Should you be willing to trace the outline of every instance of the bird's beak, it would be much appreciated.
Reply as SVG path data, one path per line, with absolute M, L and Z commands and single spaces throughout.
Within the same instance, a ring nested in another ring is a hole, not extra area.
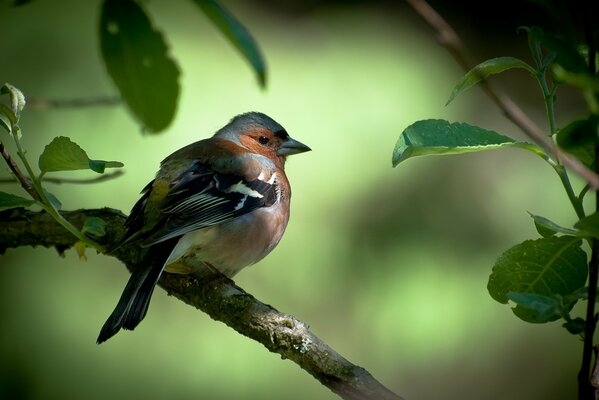
M 288 137 L 282 144 L 277 151 L 277 155 L 281 156 L 285 156 L 297 154 L 309 151 L 312 151 L 309 147 L 302 143 L 290 137 Z

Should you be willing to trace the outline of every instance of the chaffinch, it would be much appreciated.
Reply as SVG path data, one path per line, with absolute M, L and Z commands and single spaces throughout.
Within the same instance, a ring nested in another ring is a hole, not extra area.
M 211 138 L 198 141 L 175 152 L 163 160 L 154 180 L 143 189 L 141 198 L 134 206 L 124 225 L 127 230 L 122 244 L 140 241 L 142 248 L 139 265 L 132 274 L 116 307 L 100 331 L 97 342 L 102 343 L 117 333 L 121 328 L 133 330 L 145 316 L 154 289 L 163 271 L 186 274 L 193 273 L 201 277 L 217 271 L 229 277 L 233 276 L 243 268 L 262 259 L 277 245 L 283 234 L 289 218 L 291 188 L 284 171 L 286 156 L 309 151 L 310 148 L 290 137 L 283 127 L 265 114 L 251 112 L 236 116 Z

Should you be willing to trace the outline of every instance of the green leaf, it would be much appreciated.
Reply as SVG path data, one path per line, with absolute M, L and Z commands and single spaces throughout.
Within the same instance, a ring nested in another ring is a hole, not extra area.
M 28 207 L 36 203 L 34 200 L 28 199 L 18 196 L 0 191 L 0 211 L 15 208 L 24 207 Z
M 579 229 L 582 233 L 594 238 L 599 239 L 599 213 L 596 212 L 578 221 L 574 226 Z
M 39 167 L 42 172 L 67 171 L 83 169 L 91 169 L 97 172 L 102 173 L 106 167 L 123 167 L 122 163 L 114 161 L 90 160 L 87 154 L 83 149 L 66 137 L 61 136 L 53 139 L 51 143 L 46 146 L 39 159 Z
M 556 135 L 557 144 L 563 149 L 577 158 L 588 167 L 594 169 L 595 153 L 594 149 L 597 138 L 599 126 L 599 117 L 592 115 L 585 119 L 574 120 L 559 130 Z
M 508 298 L 520 306 L 514 308 L 514 312 L 522 319 L 529 322 L 537 323 L 541 323 L 558 320 L 561 316 L 559 312 L 557 300 L 554 298 L 533 293 L 513 292 L 511 291 L 507 293 Z
M 599 92 L 599 78 L 591 74 L 587 70 L 576 72 L 572 72 L 567 70 L 560 65 L 556 64 L 552 67 L 552 71 L 555 81 L 557 82 L 569 84 L 578 87 L 582 89 L 589 89 L 595 93 Z
M 458 95 L 491 75 L 500 73 L 513 68 L 520 68 L 524 69 L 534 76 L 536 73 L 535 69 L 528 64 L 521 60 L 513 57 L 497 57 L 483 62 L 476 66 L 468 72 L 454 88 L 446 104 L 447 106 Z
M 566 322 L 562 325 L 565 328 L 572 334 L 577 335 L 583 333 L 585 329 L 586 321 L 582 318 L 578 317 L 576 318 Z
M 104 0 L 101 11 L 100 26 L 100 44 L 102 56 L 108 72 L 118 88 L 124 100 L 134 115 L 142 124 L 147 132 L 158 132 L 164 130 L 172 121 L 175 114 L 179 92 L 179 69 L 168 53 L 168 48 L 161 33 L 154 28 L 149 18 L 139 4 L 131 0 Z
M 586 254 L 581 248 L 581 239 L 570 236 L 562 236 L 560 237 L 550 237 L 533 240 L 528 240 L 509 249 L 500 256 L 494 266 L 488 284 L 488 290 L 492 298 L 501 303 L 507 303 L 509 299 L 508 292 L 528 293 L 555 298 L 556 296 L 566 297 L 578 291 L 585 285 L 587 274 Z M 536 322 L 529 309 L 527 312 L 521 304 L 514 308 L 514 313 L 525 321 Z
M 87 217 L 84 222 L 82 229 L 82 233 L 90 235 L 94 237 L 103 237 L 106 233 L 105 228 L 106 222 L 102 219 L 98 217 Z
M 5 83 L 0 89 L 0 93 L 5 94 L 9 94 L 11 101 L 11 109 L 15 116 L 17 121 L 18 121 L 21 112 L 25 106 L 26 102 L 25 97 L 21 91 L 17 88 L 9 83 Z
M 430 119 L 416 122 L 406 128 L 401 134 L 394 149 L 392 162 L 394 167 L 409 158 L 426 155 L 456 154 L 510 147 L 514 147 L 528 150 L 540 156 L 545 157 L 543 150 L 536 145 L 524 142 L 519 142 L 493 131 L 463 123 L 453 123 L 443 120 Z
M 536 229 L 539 234 L 544 237 L 549 237 L 559 233 L 567 235 L 577 236 L 580 233 L 576 230 L 563 227 L 544 217 L 528 213 L 533 218 Z
M 58 198 L 55 195 L 48 191 L 44 189 L 44 192 L 46 196 L 52 205 L 56 210 L 60 210 L 62 208 L 62 204 Z
M 583 72 L 587 70 L 587 66 L 583 56 L 580 53 L 577 48 L 575 41 L 565 39 L 549 33 L 544 32 L 540 27 L 533 27 L 526 30 L 529 36 L 529 40 L 533 40 L 537 41 L 548 51 L 554 53 L 555 62 L 560 65 L 565 69 L 572 72 Z
M 0 124 L 8 133 L 12 133 L 12 126 L 17 123 L 16 117 L 10 108 L 0 102 Z
M 260 86 L 265 88 L 266 82 L 266 65 L 260 49 L 258 45 L 247 29 L 238 21 L 232 13 L 228 10 L 217 0 L 193 0 L 203 11 L 205 14 L 241 53 L 251 65 L 255 72 Z

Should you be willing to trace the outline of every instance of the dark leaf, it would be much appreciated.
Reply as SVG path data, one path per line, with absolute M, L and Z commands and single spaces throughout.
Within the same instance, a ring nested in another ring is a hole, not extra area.
M 34 200 L 28 199 L 8 193 L 0 192 L 0 211 L 15 208 L 24 207 L 28 207 L 36 203 Z
M 140 120 L 146 131 L 157 132 L 164 130 L 174 118 L 179 94 L 179 86 L 178 82 L 179 70 L 172 58 L 168 54 L 168 49 L 161 33 L 154 28 L 150 20 L 139 4 L 131 0 L 104 0 L 100 21 L 100 45 L 103 59 L 107 69 L 126 103 L 135 116 Z
M 494 266 L 488 284 L 488 291 L 495 300 L 502 303 L 507 303 L 509 298 L 508 292 L 529 293 L 554 298 L 558 296 L 561 298 L 568 297 L 585 286 L 587 275 L 586 253 L 581 249 L 581 239 L 570 236 L 562 236 L 560 237 L 550 237 L 533 240 L 528 240 L 509 249 L 500 256 Z M 523 306 L 519 305 L 514 309 L 515 314 L 527 321 L 534 322 L 534 318 L 529 312 L 522 310 Z
M 266 83 L 266 65 L 260 49 L 258 45 L 247 29 L 237 20 L 233 14 L 222 5 L 219 1 L 213 0 L 193 0 L 203 11 L 206 15 L 241 53 L 251 65 L 257 75 L 258 81 L 261 87 L 265 87 Z

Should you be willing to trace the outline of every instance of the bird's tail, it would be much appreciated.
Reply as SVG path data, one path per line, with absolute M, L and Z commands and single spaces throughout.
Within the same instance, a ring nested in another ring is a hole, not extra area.
M 163 242 L 152 245 L 143 257 L 139 266 L 132 274 L 126 286 L 116 307 L 103 326 L 97 339 L 98 344 L 106 341 L 119 332 L 121 328 L 129 330 L 133 330 L 143 319 L 146 315 L 153 291 L 163 271 L 165 262 L 176 244 L 179 238 L 174 238 Z

